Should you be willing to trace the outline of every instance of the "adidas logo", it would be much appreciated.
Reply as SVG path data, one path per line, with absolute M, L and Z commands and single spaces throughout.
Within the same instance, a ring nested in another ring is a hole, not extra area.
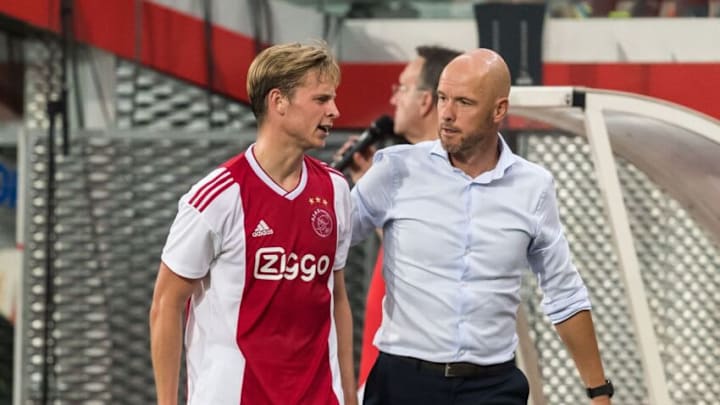
M 253 237 L 258 237 L 272 235 L 274 232 L 266 223 L 264 220 L 260 220 L 260 221 L 251 235 Z

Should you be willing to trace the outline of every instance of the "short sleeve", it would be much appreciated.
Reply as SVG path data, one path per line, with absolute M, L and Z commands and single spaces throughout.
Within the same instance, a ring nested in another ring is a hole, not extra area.
M 351 210 L 350 191 L 346 180 L 338 175 L 331 174 L 334 188 L 335 204 L 335 211 L 337 219 L 337 244 L 334 265 L 334 270 L 339 270 L 345 267 L 351 240 L 352 233 Z
M 212 263 L 222 251 L 223 239 L 222 234 L 229 232 L 225 229 L 229 222 L 227 218 L 233 213 L 233 203 L 239 200 L 232 197 L 237 194 L 239 190 L 223 167 L 214 171 L 193 186 L 190 191 L 181 198 L 178 204 L 178 211 L 168 235 L 166 243 L 163 249 L 161 259 L 173 272 L 183 277 L 194 279 L 204 277 L 210 269 Z
M 193 279 L 204 277 L 210 268 L 210 264 L 215 258 L 217 247 L 220 243 L 218 236 L 210 227 L 203 218 L 201 213 L 192 206 L 188 204 L 185 198 L 178 203 L 178 212 L 172 225 L 162 254 L 162 260 L 172 271 L 181 276 Z

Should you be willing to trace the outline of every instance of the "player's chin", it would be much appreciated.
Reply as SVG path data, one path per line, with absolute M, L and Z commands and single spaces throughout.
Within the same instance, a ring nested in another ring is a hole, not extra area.
M 326 140 L 329 135 L 328 133 L 320 131 L 316 131 L 314 135 L 310 138 L 310 143 L 312 148 L 324 148 L 326 144 Z

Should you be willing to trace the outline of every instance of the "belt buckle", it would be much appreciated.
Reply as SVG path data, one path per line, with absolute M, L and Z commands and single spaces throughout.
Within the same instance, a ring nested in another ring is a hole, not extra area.
M 456 377 L 452 369 L 452 364 L 450 363 L 445 363 L 444 372 L 444 377 Z

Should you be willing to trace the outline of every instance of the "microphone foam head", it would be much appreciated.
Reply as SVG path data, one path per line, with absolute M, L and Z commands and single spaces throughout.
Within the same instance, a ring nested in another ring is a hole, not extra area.
M 394 122 L 390 116 L 386 115 L 382 115 L 372 124 L 377 129 L 380 134 L 384 135 L 388 135 L 393 134 Z

